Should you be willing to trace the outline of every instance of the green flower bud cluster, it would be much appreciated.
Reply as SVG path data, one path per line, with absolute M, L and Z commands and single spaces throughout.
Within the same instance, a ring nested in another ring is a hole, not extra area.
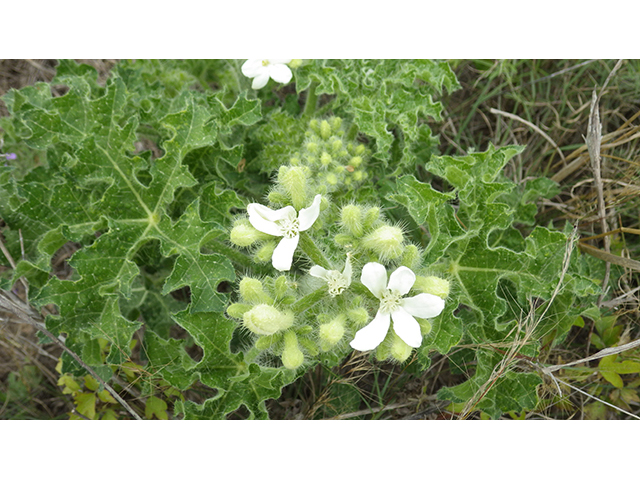
M 368 175 L 364 168 L 365 159 L 368 152 L 364 145 L 351 142 L 345 139 L 345 133 L 342 129 L 342 119 L 338 117 L 322 120 L 311 120 L 306 136 L 306 141 L 304 151 L 301 156 L 296 156 L 291 159 L 291 165 L 307 165 L 315 175 L 318 187 L 318 193 L 325 193 L 334 191 L 344 185 L 348 186 L 360 183 L 367 179 Z
M 409 241 L 403 227 L 391 223 L 377 206 L 345 203 L 354 198 L 349 191 L 357 180 L 365 177 L 366 147 L 346 141 L 341 119 L 311 120 L 304 146 L 291 157 L 290 164 L 280 166 L 273 176 L 274 183 L 266 201 L 247 206 L 253 225 L 246 216 L 238 216 L 230 233 L 230 241 L 237 247 L 250 249 L 255 263 L 269 263 L 282 274 L 272 277 L 243 276 L 239 282 L 236 302 L 228 307 L 227 314 L 253 335 L 254 345 L 245 358 L 269 365 L 276 363 L 293 370 L 315 361 L 338 364 L 349 350 L 357 332 L 368 325 L 380 310 L 381 300 L 360 282 L 362 269 L 370 261 L 388 266 L 388 273 L 403 265 L 415 272 L 416 280 L 408 297 L 425 293 L 445 298 L 449 295 L 449 281 L 430 275 L 424 265 L 422 249 Z M 378 360 L 405 362 L 413 351 L 390 327 L 385 340 L 374 349 Z M 428 335 L 432 328 L 430 320 L 416 318 L 422 335 Z M 288 262 L 281 261 L 288 247 Z M 313 223 L 308 219 L 313 210 Z M 273 233 L 268 235 L 257 228 Z
M 402 228 L 397 226 L 390 225 L 384 220 L 380 218 L 380 209 L 376 207 L 365 208 L 351 203 L 342 207 L 340 214 L 340 223 L 343 228 L 343 232 L 337 235 L 335 239 L 338 244 L 349 247 L 355 250 L 362 250 L 374 256 L 370 261 L 376 260 L 384 263 L 402 258 L 402 264 L 410 268 L 420 261 L 420 253 L 417 247 L 413 245 L 407 245 Z

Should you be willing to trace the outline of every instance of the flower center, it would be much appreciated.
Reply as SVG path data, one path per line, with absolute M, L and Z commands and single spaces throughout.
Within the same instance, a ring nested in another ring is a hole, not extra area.
M 335 296 L 341 294 L 349 285 L 348 281 L 343 274 L 336 270 L 332 270 L 327 272 L 326 278 L 328 289 L 328 291 L 331 296 Z
M 382 293 L 382 297 L 380 301 L 380 310 L 384 313 L 391 313 L 401 307 L 401 303 L 402 295 L 394 291 L 390 290 L 386 290 Z
M 265 67 L 269 65 L 270 64 L 269 60 L 262 60 L 262 65 Z
M 293 238 L 299 234 L 299 223 L 297 219 L 284 219 L 276 222 L 280 229 L 283 236 L 287 238 Z

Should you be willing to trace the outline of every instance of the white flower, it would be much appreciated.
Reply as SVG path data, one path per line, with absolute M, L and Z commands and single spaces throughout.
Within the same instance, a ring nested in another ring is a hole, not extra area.
M 287 65 L 292 59 L 281 60 L 259 59 L 250 59 L 245 62 L 241 68 L 243 74 L 247 77 L 254 78 L 252 85 L 252 89 L 260 89 L 265 86 L 270 78 L 277 82 L 285 84 L 289 82 L 292 77 L 292 73 Z
M 249 220 L 253 227 L 264 233 L 282 238 L 272 255 L 272 266 L 279 271 L 288 271 L 291 267 L 294 252 L 299 242 L 299 232 L 308 230 L 318 218 L 320 210 L 321 195 L 317 194 L 310 207 L 301 209 L 297 214 L 294 207 L 288 206 L 275 211 L 260 204 L 254 203 L 247 205 L 247 211 L 249 215 Z
M 352 268 L 349 256 L 347 256 L 344 269 L 342 273 L 336 270 L 327 270 L 320 266 L 316 265 L 309 270 L 309 274 L 315 277 L 323 279 L 327 282 L 328 291 L 331 296 L 335 296 L 341 294 L 351 284 Z
M 355 338 L 350 344 L 352 348 L 362 351 L 374 349 L 385 339 L 393 318 L 393 328 L 396 334 L 408 345 L 415 348 L 421 346 L 422 338 L 420 326 L 414 317 L 425 318 L 431 318 L 440 314 L 444 307 L 444 300 L 436 295 L 424 293 L 408 298 L 401 298 L 408 293 L 415 282 L 416 276 L 409 268 L 401 266 L 392 273 L 387 284 L 387 275 L 385 267 L 378 263 L 372 262 L 365 265 L 362 271 L 361 281 L 380 301 L 380 307 L 374 319 L 365 327 L 357 332 Z

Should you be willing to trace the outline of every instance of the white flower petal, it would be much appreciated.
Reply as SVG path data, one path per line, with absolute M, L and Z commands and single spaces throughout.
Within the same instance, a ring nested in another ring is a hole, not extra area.
M 315 197 L 313 202 L 311 206 L 300 210 L 298 216 L 299 227 L 299 231 L 305 231 L 309 229 L 317 219 L 319 215 L 322 196 L 319 194 L 315 196 Z
M 275 269 L 281 271 L 288 271 L 291 267 L 294 253 L 299 241 L 299 235 L 294 236 L 296 237 L 290 238 L 283 237 L 278 245 L 275 249 L 272 256 L 272 264 Z
M 400 294 L 400 295 L 404 295 L 408 293 L 415 282 L 416 278 L 414 272 L 410 269 L 404 266 L 402 266 L 397 269 L 390 275 L 388 287 L 387 288 Z
M 288 66 L 283 64 L 274 64 L 269 66 L 269 74 L 272 79 L 277 82 L 285 84 L 289 82 L 292 77 L 292 73 Z
M 258 76 L 261 71 L 265 69 L 262 63 L 262 60 L 253 59 L 249 59 L 242 65 L 241 70 L 243 74 L 247 77 L 252 78 Z
M 286 218 L 295 218 L 295 210 L 293 207 L 289 206 L 275 211 L 263 205 L 255 203 L 252 203 L 247 206 L 247 212 L 249 215 L 249 220 L 253 227 L 262 232 L 265 233 L 276 236 L 282 236 L 281 229 L 275 222 Z
M 408 345 L 415 348 L 419 347 L 422 342 L 422 336 L 420 326 L 413 316 L 412 316 L 402 308 L 400 308 L 390 313 L 393 320 L 393 328 L 396 334 Z
M 371 350 L 377 347 L 384 339 L 388 331 L 390 324 L 390 315 L 387 313 L 382 313 L 378 311 L 375 318 L 365 327 L 357 332 L 355 338 L 350 342 L 350 346 L 355 349 L 361 351 Z
M 322 267 L 321 266 L 315 265 L 309 270 L 309 274 L 312 276 L 326 280 L 327 275 L 328 271 Z
M 345 264 L 345 266 L 342 273 L 343 279 L 344 277 L 347 282 L 347 286 L 351 285 L 352 274 L 352 267 L 351 265 L 349 256 L 348 255 Z
M 438 316 L 443 310 L 446 302 L 441 298 L 435 295 L 423 293 L 416 296 L 402 299 L 402 308 L 415 317 L 424 318 L 432 318 Z
M 269 70 L 265 68 L 264 71 L 259 72 L 252 82 L 252 88 L 256 90 L 262 88 L 267 84 L 270 77 L 269 72 Z
M 365 265 L 362 270 L 361 279 L 362 284 L 366 286 L 376 298 L 381 298 L 384 291 L 386 290 L 387 278 L 386 270 L 384 266 L 375 262 L 370 262 Z

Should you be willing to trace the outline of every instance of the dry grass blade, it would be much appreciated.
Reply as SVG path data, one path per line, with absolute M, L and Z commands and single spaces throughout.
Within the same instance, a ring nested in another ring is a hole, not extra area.
M 543 131 L 538 127 L 530 122 L 514 114 L 509 113 L 498 110 L 494 108 L 490 108 L 490 112 L 497 115 L 501 115 L 515 120 L 520 122 L 528 126 L 534 130 L 549 142 L 555 149 L 561 158 L 564 163 L 566 158 L 554 140 L 552 139 Z

